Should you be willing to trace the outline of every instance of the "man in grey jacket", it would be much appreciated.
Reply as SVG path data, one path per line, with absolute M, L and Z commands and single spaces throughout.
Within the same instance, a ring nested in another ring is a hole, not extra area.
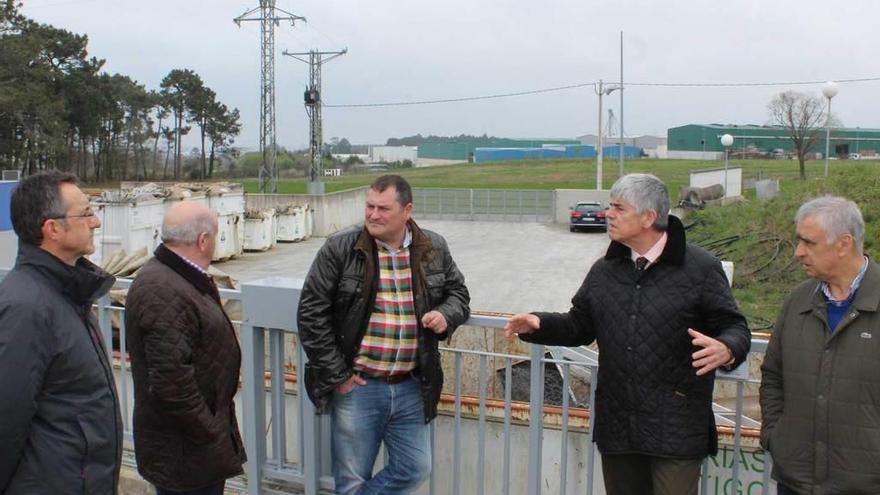
M 110 360 L 91 308 L 96 299 L 107 293 L 115 279 L 82 257 L 94 251 L 93 232 L 101 224 L 92 210 L 87 196 L 77 187 L 75 176 L 53 172 L 34 175 L 21 181 L 13 192 L 11 203 L 12 225 L 19 239 L 19 251 L 15 267 L 0 284 L 0 494 L 114 494 L 117 490 L 122 444 L 122 426 Z
M 778 483 L 778 494 L 864 495 L 880 493 L 880 337 L 880 267 L 863 254 L 864 222 L 856 204 L 844 198 L 825 196 L 810 201 L 801 206 L 796 215 L 797 244 L 795 255 L 811 279 L 793 290 L 781 309 L 763 362 L 760 400 L 763 417 L 761 443 L 773 456 L 773 477 Z

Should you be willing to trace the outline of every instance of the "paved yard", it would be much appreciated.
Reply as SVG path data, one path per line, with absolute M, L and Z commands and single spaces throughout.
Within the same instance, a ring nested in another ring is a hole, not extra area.
M 570 233 L 566 224 L 549 224 L 506 222 L 483 222 L 427 220 L 419 223 L 422 227 L 438 232 L 447 239 L 453 256 L 466 278 L 472 299 L 471 308 L 476 311 L 515 312 L 534 310 L 564 311 L 568 309 L 571 297 L 579 286 L 592 263 L 604 254 L 608 244 L 607 235 L 601 232 Z M 313 238 L 300 243 L 282 244 L 266 252 L 245 254 L 240 258 L 216 264 L 216 268 L 224 271 L 240 281 L 249 281 L 268 276 L 304 278 L 317 251 L 324 242 L 324 238 Z

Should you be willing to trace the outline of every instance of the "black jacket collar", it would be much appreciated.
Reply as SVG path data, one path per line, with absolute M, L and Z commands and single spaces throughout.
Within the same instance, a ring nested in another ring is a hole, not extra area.
M 185 260 L 161 243 L 155 250 L 154 255 L 157 260 L 170 268 L 186 280 L 198 290 L 203 293 L 210 295 L 219 302 L 219 294 L 216 286 L 212 279 L 191 265 Z
M 668 237 L 665 247 L 658 260 L 678 265 L 683 265 L 685 258 L 685 254 L 687 245 L 684 227 L 681 221 L 673 215 L 668 215 L 668 224 L 666 232 Z M 631 259 L 631 249 L 623 244 L 616 241 L 612 241 L 605 255 L 605 259 L 610 260 L 621 258 Z
M 63 294 L 73 303 L 77 305 L 83 305 L 90 304 L 107 293 L 115 282 L 115 278 L 82 256 L 73 267 L 69 265 L 42 248 L 20 241 L 16 263 L 16 267 L 29 266 L 41 273 L 58 286 Z

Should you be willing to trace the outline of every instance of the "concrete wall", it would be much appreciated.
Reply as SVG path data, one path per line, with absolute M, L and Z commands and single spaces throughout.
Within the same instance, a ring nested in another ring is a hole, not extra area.
M 724 152 L 711 152 L 672 150 L 667 150 L 666 158 L 671 159 L 709 160 L 724 160 Z
M 367 187 L 360 188 L 319 195 L 297 194 L 245 194 L 247 209 L 264 209 L 292 203 L 301 204 L 308 204 L 313 211 L 314 221 L 313 236 L 325 237 L 349 227 L 363 223 L 364 208 L 366 197 Z
M 604 206 L 608 206 L 610 198 L 609 191 L 564 189 L 555 189 L 556 199 L 555 223 L 568 223 L 571 211 L 570 208 L 580 201 L 598 201 Z

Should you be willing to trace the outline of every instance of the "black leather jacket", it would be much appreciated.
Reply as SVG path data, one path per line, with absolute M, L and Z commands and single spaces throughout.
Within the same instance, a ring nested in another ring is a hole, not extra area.
M 366 230 L 352 229 L 330 237 L 318 253 L 305 282 L 298 307 L 298 327 L 301 341 L 309 360 L 305 368 L 305 387 L 319 414 L 328 412 L 334 388 L 351 377 L 354 360 L 365 332 L 374 305 L 378 280 L 376 243 Z M 443 377 L 437 341 L 447 338 L 469 317 L 469 294 L 462 276 L 451 256 L 445 240 L 437 234 L 420 228 L 410 220 L 412 239 L 410 254 L 416 314 L 419 324 L 418 374 L 420 379 L 426 422 L 435 417 L 443 382 Z M 434 309 L 444 315 L 449 327 L 442 336 L 421 327 L 421 316 Z

